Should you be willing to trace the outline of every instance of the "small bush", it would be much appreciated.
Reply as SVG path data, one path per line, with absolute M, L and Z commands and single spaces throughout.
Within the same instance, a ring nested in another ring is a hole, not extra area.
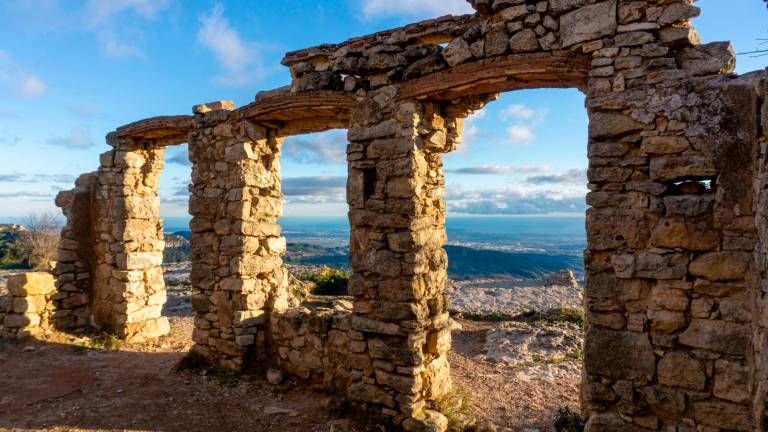
M 471 395 L 467 390 L 458 384 L 454 384 L 452 390 L 448 393 L 435 401 L 435 410 L 445 415 L 449 422 L 448 430 L 452 432 L 457 432 L 464 431 L 467 425 L 475 422 L 473 410 L 471 406 Z
M 32 269 L 37 270 L 49 270 L 49 263 L 57 260 L 60 227 L 56 214 L 49 212 L 39 214 L 35 213 L 31 214 L 24 218 L 23 223 L 26 229 L 23 234 L 22 239 L 22 243 L 26 253 L 27 261 Z
M 308 275 L 307 280 L 315 284 L 315 287 L 312 291 L 313 294 L 320 295 L 348 295 L 348 287 L 350 276 L 347 271 L 340 269 L 332 269 L 325 266 L 321 271 L 315 274 Z
M 585 425 L 579 414 L 573 412 L 568 406 L 559 408 L 559 409 L 555 419 L 554 426 L 555 432 L 583 432 Z
M 554 322 L 568 322 L 576 324 L 582 327 L 584 326 L 585 318 L 584 312 L 581 310 L 573 308 L 563 307 L 565 308 L 556 309 L 548 312 L 547 321 Z
M 576 324 L 581 327 L 584 327 L 585 317 L 583 310 L 566 307 L 562 308 L 554 308 L 542 313 L 531 312 L 522 317 L 525 321 L 551 324 L 567 322 Z
M 124 342 L 118 336 L 111 334 L 105 334 L 91 339 L 88 345 L 89 349 L 102 350 L 119 350 L 123 346 Z

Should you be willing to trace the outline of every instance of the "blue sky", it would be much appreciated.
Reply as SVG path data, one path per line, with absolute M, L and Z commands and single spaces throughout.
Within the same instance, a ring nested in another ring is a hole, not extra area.
M 102 137 L 120 125 L 151 116 L 190 113 L 193 104 L 220 99 L 233 99 L 238 106 L 251 102 L 256 92 L 288 84 L 289 72 L 279 64 L 284 52 L 327 42 L 333 42 L 448 13 L 467 13 L 470 6 L 463 0 L 299 0 L 265 1 L 95 0 L 0 0 L 0 27 L 5 30 L 0 47 L 0 218 L 13 219 L 33 211 L 52 210 L 55 191 L 70 188 L 77 174 L 97 169 L 98 154 L 108 149 Z M 582 94 L 575 90 L 539 90 L 508 93 L 468 120 L 462 148 L 445 158 L 450 213 L 525 214 L 578 212 L 584 209 L 587 121 Z M 290 138 L 284 146 L 283 171 L 286 216 L 343 215 L 347 211 L 344 202 L 344 130 Z M 703 41 L 732 40 L 738 52 L 758 48 L 757 38 L 768 38 L 768 12 L 762 0 L 701 0 L 702 15 L 694 22 Z M 186 188 L 190 173 L 184 145 L 167 149 L 167 167 L 161 180 L 162 212 L 167 216 L 186 215 Z M 738 56 L 739 73 L 767 67 L 768 57 Z

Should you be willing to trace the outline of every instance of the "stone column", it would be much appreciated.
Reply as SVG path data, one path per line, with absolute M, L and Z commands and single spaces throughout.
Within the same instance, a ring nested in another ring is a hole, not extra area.
M 189 145 L 193 167 L 190 205 L 193 259 L 191 282 L 194 290 L 193 305 L 195 311 L 194 350 L 211 361 L 238 372 L 246 366 L 245 360 L 266 356 L 268 310 L 282 311 L 287 308 L 287 273 L 281 262 L 287 244 L 276 222 L 282 211 L 279 158 L 281 139 L 272 131 L 239 118 L 230 101 L 194 106 L 197 128 L 192 132 Z
M 161 314 L 166 298 L 162 267 L 163 249 L 163 230 L 157 190 L 162 169 L 164 149 L 156 146 L 152 140 L 141 141 L 130 138 L 119 138 L 111 133 L 107 140 L 115 149 L 101 155 L 101 165 L 98 172 L 98 185 L 96 193 L 97 210 L 93 220 L 96 238 L 92 293 L 92 312 L 97 323 L 106 327 L 127 340 L 135 342 L 160 336 L 170 331 L 167 319 Z
M 96 210 L 95 193 L 98 182 L 97 173 L 82 174 L 77 180 L 75 189 L 58 193 L 55 204 L 62 209 L 67 221 L 61 233 L 56 267 L 54 271 L 57 292 L 53 295 L 54 311 L 51 320 L 55 327 L 62 330 L 83 329 L 90 325 L 90 311 L 92 276 L 92 271 L 94 264 L 94 236 L 93 215 Z
M 756 421 L 756 430 L 764 430 L 768 413 L 768 133 L 768 73 L 765 73 L 763 84 L 763 96 L 760 120 L 760 128 L 763 134 L 759 138 L 758 144 L 760 151 L 754 185 L 756 212 L 756 226 L 758 233 L 758 240 L 754 258 L 758 268 L 760 280 L 755 285 L 752 297 L 753 307 L 753 358 L 752 365 L 754 376 L 753 410 Z
M 350 252 L 353 276 L 350 282 L 350 292 L 355 298 L 350 327 L 350 383 L 347 397 L 364 407 L 375 421 L 399 425 L 409 430 L 418 430 L 428 422 L 445 422 L 442 416 L 430 410 L 429 402 L 445 394 L 451 386 L 447 353 L 450 347 L 450 321 L 443 289 L 446 282 L 447 257 L 443 247 L 446 237 L 444 226 L 445 212 L 443 171 L 440 153 L 450 147 L 445 124 L 437 105 L 392 100 L 388 87 L 361 100 L 354 107 L 349 133 L 348 162 L 349 167 L 348 186 L 349 217 L 351 228 Z
M 756 242 L 752 180 L 755 173 L 757 100 L 756 83 L 715 76 L 666 81 L 652 87 L 642 86 L 631 91 L 590 96 L 589 190 L 588 198 L 585 307 L 587 316 L 582 393 L 588 431 L 665 429 L 690 430 L 752 430 L 758 424 L 753 414 L 754 378 L 750 371 L 753 310 L 752 293 L 760 290 L 753 255 Z

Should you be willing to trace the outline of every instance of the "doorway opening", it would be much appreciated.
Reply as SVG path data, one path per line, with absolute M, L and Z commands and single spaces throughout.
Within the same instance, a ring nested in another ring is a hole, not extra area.
M 558 420 L 578 415 L 584 315 L 582 302 L 584 283 L 583 252 L 586 246 L 585 218 L 587 186 L 587 135 L 588 117 L 583 105 L 584 95 L 577 90 L 540 89 L 509 92 L 465 119 L 463 142 L 457 150 L 443 157 L 446 182 L 448 282 L 446 289 L 451 305 L 449 309 L 457 325 L 452 333 L 453 343 L 449 357 L 454 385 L 458 391 L 473 389 L 467 401 L 481 424 L 485 419 L 501 426 L 548 429 Z

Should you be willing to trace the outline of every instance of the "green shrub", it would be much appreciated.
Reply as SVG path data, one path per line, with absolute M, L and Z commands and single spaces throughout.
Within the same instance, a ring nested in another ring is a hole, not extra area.
M 523 315 L 522 320 L 530 322 L 551 324 L 567 322 L 576 324 L 581 327 L 584 327 L 585 317 L 583 310 L 567 307 L 561 308 L 554 308 L 542 313 L 533 312 Z
M 312 291 L 313 294 L 320 295 L 348 295 L 348 287 L 350 275 L 347 271 L 340 269 L 332 269 L 325 266 L 320 272 L 308 275 L 307 280 L 315 284 L 315 287 Z
M 566 406 L 559 409 L 555 419 L 554 426 L 555 432 L 583 432 L 585 425 L 579 414 L 572 411 L 569 407 Z
M 451 391 L 439 398 L 434 403 L 435 410 L 445 415 L 449 422 L 448 430 L 451 432 L 463 432 L 468 424 L 474 423 L 475 419 L 474 413 L 471 404 L 471 395 L 464 387 L 454 383 Z

